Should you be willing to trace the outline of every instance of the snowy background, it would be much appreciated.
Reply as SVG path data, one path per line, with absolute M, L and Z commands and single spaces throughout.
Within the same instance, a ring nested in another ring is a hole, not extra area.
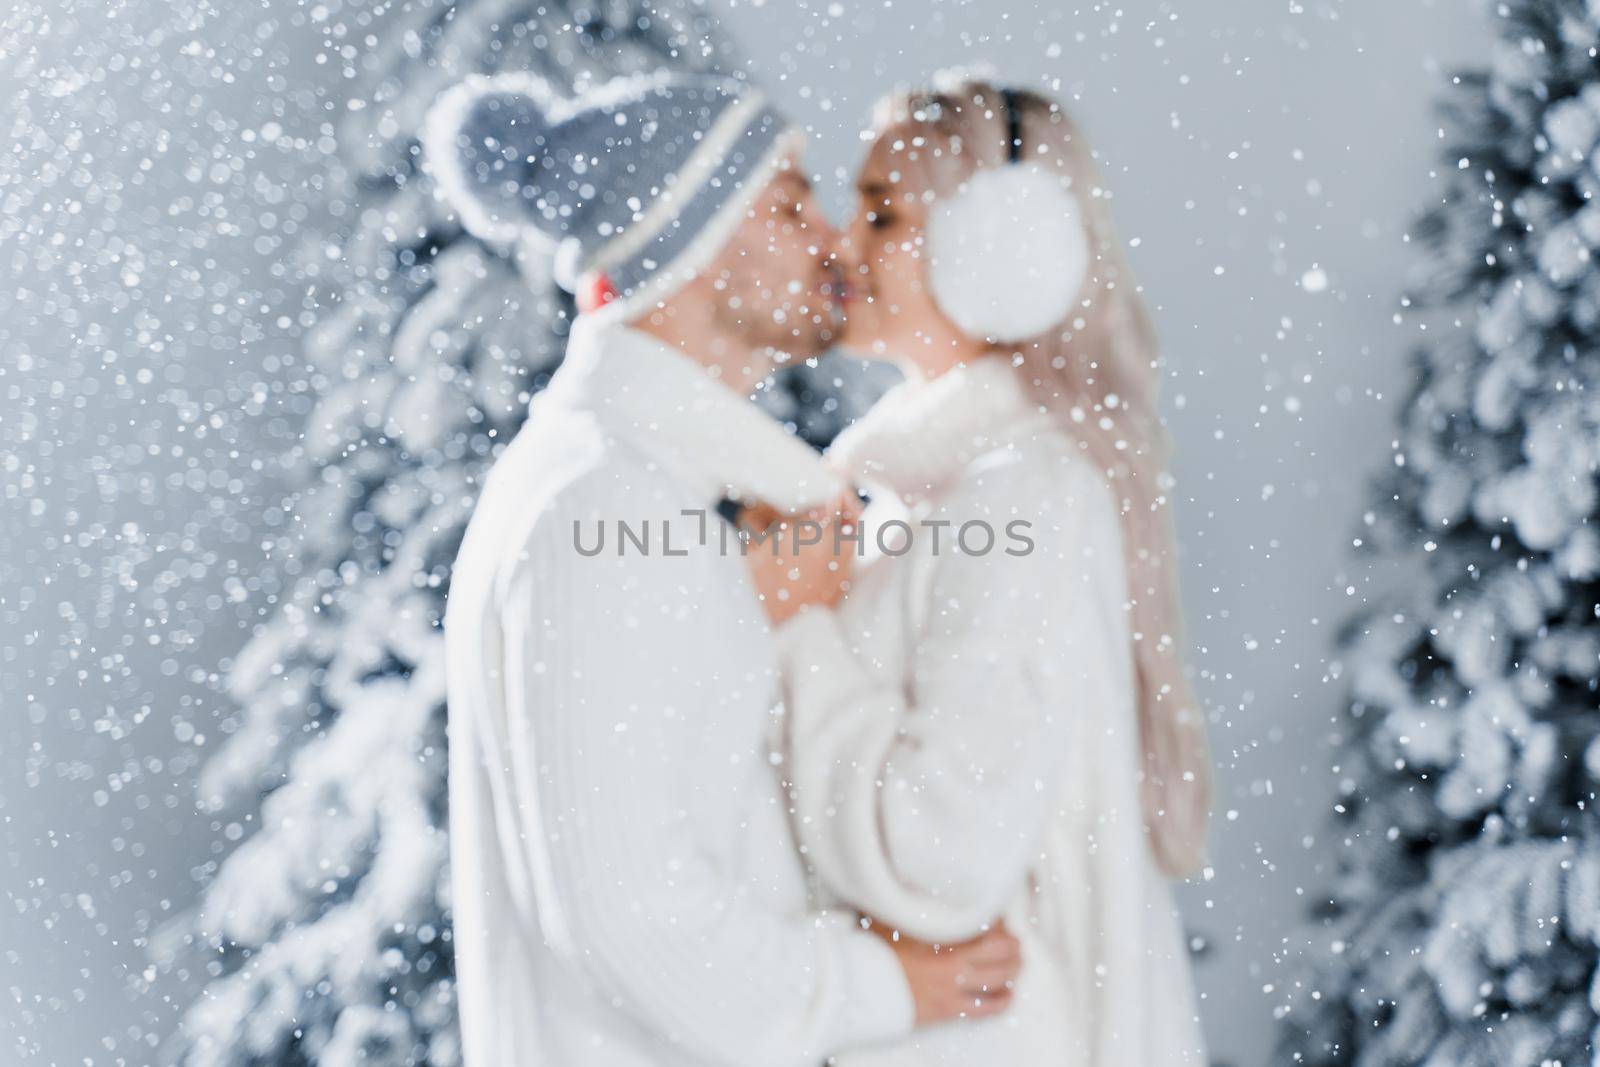
M 146 1063 L 193 995 L 195 973 L 153 969 L 143 940 L 195 899 L 196 881 L 247 829 L 196 810 L 195 775 L 229 706 L 215 679 L 280 584 L 262 546 L 284 523 L 277 453 L 294 442 L 311 404 L 298 336 L 316 317 L 286 252 L 340 209 L 318 193 L 337 165 L 335 127 L 355 65 L 386 17 L 277 0 L 259 5 L 20 2 L 0 17 L 0 85 L 7 146 L 0 161 L 0 813 L 0 1060 L 31 1063 Z M 1334 628 L 1352 604 L 1345 554 L 1364 503 L 1361 479 L 1387 458 L 1407 336 L 1392 320 L 1409 258 L 1402 235 L 1433 187 L 1434 100 L 1453 64 L 1483 57 L 1483 15 L 1477 5 L 1409 0 L 1380 4 L 1238 0 L 1225 5 L 912 2 L 739 2 L 723 12 L 756 77 L 814 131 L 810 161 L 827 205 L 842 211 L 868 105 L 887 84 L 948 63 L 986 61 L 1009 78 L 1066 96 L 1096 143 L 1168 350 L 1188 615 L 1220 765 L 1214 877 L 1183 895 L 1188 921 L 1210 946 L 1198 972 L 1210 1041 L 1219 1062 L 1265 1063 L 1282 945 L 1303 913 L 1298 888 L 1316 880 L 1309 848 L 1333 793 L 1324 738 L 1343 696 L 1324 679 Z

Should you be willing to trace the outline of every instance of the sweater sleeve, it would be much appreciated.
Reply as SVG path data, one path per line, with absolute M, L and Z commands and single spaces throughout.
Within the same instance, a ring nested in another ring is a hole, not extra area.
M 1072 700 L 1082 672 L 1098 669 L 1090 595 L 1096 582 L 1124 581 L 1109 500 L 1093 470 L 1071 468 L 1047 487 L 1025 477 L 1001 477 L 946 510 L 957 524 L 978 514 L 1002 526 L 1009 517 L 981 504 L 982 499 L 1040 503 L 1032 551 L 1013 557 L 999 545 L 985 555 L 966 554 L 947 544 L 934 561 L 925 617 L 908 651 L 906 678 L 881 681 L 863 667 L 833 611 L 803 611 L 779 629 L 780 660 L 787 681 L 791 757 L 799 835 L 821 881 L 861 910 L 925 940 L 970 938 L 998 917 L 1022 883 L 1039 846 L 1042 824 L 1055 805 L 1078 711 Z
M 534 545 L 502 592 L 508 715 L 507 744 L 518 831 L 530 838 L 541 923 L 547 942 L 604 996 L 699 1063 L 812 1065 L 844 1046 L 900 1036 L 912 1026 L 913 1006 L 900 964 L 886 944 L 838 916 L 781 914 L 762 906 L 719 858 L 701 784 L 725 779 L 729 762 L 756 758 L 708 733 L 706 714 L 722 699 L 751 700 L 740 665 L 722 662 L 723 638 L 736 623 L 720 559 L 581 557 L 546 540 Z M 572 606 L 555 616 L 550 605 Z

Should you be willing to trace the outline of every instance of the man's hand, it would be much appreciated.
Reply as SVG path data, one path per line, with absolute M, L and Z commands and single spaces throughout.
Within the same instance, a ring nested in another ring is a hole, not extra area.
M 854 543 L 841 538 L 840 526 L 848 534 L 860 517 L 860 505 L 854 494 L 847 494 L 834 504 L 796 516 L 787 516 L 760 502 L 741 510 L 739 524 L 756 537 L 746 548 L 746 560 L 755 589 L 771 624 L 777 626 L 808 605 L 831 607 L 837 604 L 849 587 L 855 552 Z
M 937 945 L 915 940 L 874 920 L 868 928 L 888 942 L 900 961 L 915 1001 L 917 1026 L 960 1018 L 975 1019 L 998 1015 L 1010 1004 L 1014 980 L 1021 969 L 1020 943 L 1000 923 L 980 937 L 955 945 Z

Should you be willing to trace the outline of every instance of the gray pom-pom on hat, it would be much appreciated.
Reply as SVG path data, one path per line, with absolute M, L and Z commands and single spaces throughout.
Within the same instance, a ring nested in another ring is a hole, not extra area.
M 552 248 L 557 283 L 579 295 L 580 307 L 591 311 L 606 302 L 640 310 L 669 294 L 701 269 L 728 240 L 783 159 L 803 147 L 802 135 L 753 88 L 732 79 L 700 75 L 665 74 L 619 78 L 575 99 L 565 99 L 529 71 L 470 77 L 443 93 L 427 115 L 422 142 L 425 164 L 442 195 L 470 232 L 492 243 L 505 244 L 531 238 Z

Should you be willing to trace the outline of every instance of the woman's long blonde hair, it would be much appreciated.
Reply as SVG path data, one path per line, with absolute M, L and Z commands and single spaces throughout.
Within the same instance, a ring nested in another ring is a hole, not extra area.
M 1011 96 L 1020 124 L 1021 158 L 1059 169 L 1081 206 L 1089 238 L 1092 263 L 1077 306 L 1067 320 L 1016 347 L 1025 384 L 1106 475 L 1119 499 L 1128 581 L 1143 769 L 1139 790 L 1153 854 L 1163 871 L 1175 877 L 1190 873 L 1204 861 L 1212 778 L 1204 718 L 1185 673 L 1175 534 L 1171 514 L 1169 444 L 1157 410 L 1161 357 L 1154 326 L 1110 218 L 1109 196 L 1083 135 L 1058 103 L 1034 92 L 1017 90 Z M 947 72 L 935 76 L 931 88 L 895 91 L 879 102 L 873 121 L 880 133 L 894 127 L 912 147 L 922 137 L 924 143 L 905 160 L 922 174 L 904 174 L 937 197 L 951 194 L 977 169 L 1006 163 L 1008 122 L 999 88 L 982 77 Z

